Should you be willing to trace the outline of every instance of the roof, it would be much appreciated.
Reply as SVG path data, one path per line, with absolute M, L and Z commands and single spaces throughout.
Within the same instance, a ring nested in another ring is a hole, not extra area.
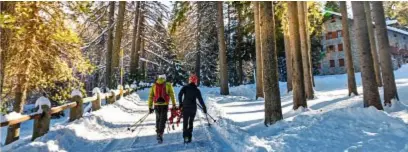
M 408 35 L 408 31 L 402 30 L 394 27 L 388 26 L 387 27 L 387 29 L 392 31 L 400 33 L 406 35 Z M 340 17 L 342 16 L 341 13 L 330 11 L 326 10 L 325 9 L 324 14 L 329 13 L 327 14 L 332 14 Z M 397 21 L 395 20 L 389 20 L 389 21 L 385 23 L 388 25 L 397 23 Z M 351 20 L 353 20 L 353 17 L 348 14 L 348 18 Z

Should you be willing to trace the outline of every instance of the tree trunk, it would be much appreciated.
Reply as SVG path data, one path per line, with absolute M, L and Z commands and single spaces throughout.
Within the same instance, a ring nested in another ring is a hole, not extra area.
M 261 33 L 265 33 L 261 40 L 262 47 L 263 65 L 263 81 L 263 85 L 265 97 L 265 120 L 264 122 L 266 126 L 271 125 L 278 121 L 283 119 L 281 105 L 279 86 L 278 75 L 277 52 L 275 44 L 275 27 L 274 23 L 275 23 L 274 19 L 273 6 L 272 2 L 259 2 L 259 12 L 263 17 L 261 21 Z
M 373 26 L 372 18 L 371 13 L 371 9 L 370 2 L 366 1 L 364 3 L 364 7 L 367 23 L 368 32 L 369 36 L 370 47 L 373 60 L 373 64 L 375 72 L 376 82 L 378 87 L 382 87 L 382 80 L 380 72 L 380 66 L 378 60 L 378 54 L 376 44 L 375 36 Z
M 115 1 L 111 1 L 110 3 L 109 1 L 109 17 L 108 28 L 109 26 L 108 35 L 107 48 L 106 67 L 106 75 L 105 82 L 107 87 L 109 88 L 113 88 L 114 86 L 112 82 L 112 63 L 113 45 L 113 33 L 114 29 L 113 25 L 114 21 Z
M 302 59 L 303 75 L 304 80 L 305 94 L 307 99 L 313 99 L 314 97 L 313 86 L 311 77 L 310 72 L 309 55 L 307 39 L 307 35 L 305 21 L 304 6 L 305 2 L 299 2 L 301 1 L 297 2 L 298 13 L 299 21 L 299 32 L 300 36 L 301 52 Z
M 264 97 L 263 90 L 262 66 L 261 44 L 260 37 L 260 31 L 259 12 L 259 2 L 254 1 L 252 2 L 253 6 L 254 16 L 255 36 L 256 55 L 256 98 L 260 97 Z
M 223 3 L 222 1 L 218 1 L 217 4 L 217 29 L 219 50 L 219 54 L 220 78 L 220 94 L 223 95 L 227 95 L 229 94 L 228 81 L 227 60 L 226 52 L 226 47 L 224 35 L 224 29 L 223 10 Z
M 201 5 L 203 4 L 198 3 L 197 6 L 197 13 L 198 19 L 197 23 L 200 25 L 197 25 L 197 29 L 196 46 L 196 52 L 197 50 L 196 56 L 195 69 L 195 73 L 198 78 L 197 86 L 201 85 L 200 84 L 201 79 L 200 74 L 201 76 L 200 71 L 201 64 L 200 57 L 201 59 L 200 43 L 201 27 Z
M 373 106 L 380 110 L 383 109 L 380 98 L 375 78 L 374 71 L 372 55 L 371 55 L 368 31 L 366 18 L 364 10 L 364 2 L 352 1 L 352 7 L 354 19 L 354 24 L 356 35 L 357 50 L 359 50 L 360 65 L 361 69 L 361 74 L 363 89 L 363 93 L 364 107 Z
M 377 37 L 378 47 L 378 48 L 380 52 L 380 59 L 382 76 L 383 80 L 384 90 L 384 103 L 387 107 L 387 105 L 391 105 L 391 100 L 395 98 L 395 99 L 399 100 L 395 81 L 392 64 L 390 52 L 390 48 L 385 21 L 383 2 L 380 1 L 376 2 L 372 2 L 374 20 L 375 24 L 375 33 Z
M 142 80 L 146 80 L 146 74 L 147 76 L 146 72 L 146 68 L 147 64 L 144 60 L 144 62 L 142 62 L 141 72 L 142 76 Z M 143 40 L 142 39 L 140 47 L 141 53 L 141 57 L 144 58 L 145 58 L 146 54 L 145 56 L 145 48 L 144 50 L 145 41 Z
M 239 85 L 243 84 L 243 70 L 242 63 L 243 65 L 242 57 L 241 57 L 243 53 L 242 43 L 243 39 L 242 28 L 241 14 L 242 12 L 241 8 L 241 4 L 237 4 L 236 10 L 237 12 L 237 32 L 236 49 L 236 58 L 238 61 L 238 65 L 237 69 L 238 75 L 238 83 Z
M 291 2 L 293 1 L 289 2 L 288 3 L 289 28 L 290 37 L 291 53 L 293 62 L 292 67 L 293 65 L 293 76 L 292 80 L 293 92 L 293 109 L 295 110 L 302 106 L 302 107 L 306 108 L 307 106 L 305 95 L 305 90 L 303 77 L 302 60 L 300 44 L 299 23 L 298 17 L 297 2 Z
M 311 77 L 312 87 L 315 87 L 314 77 L 313 70 L 313 64 L 312 57 L 311 44 L 309 28 L 310 24 L 309 26 L 308 13 L 308 11 L 307 0 L 303 6 L 304 6 L 305 17 L 305 21 L 306 37 L 308 58 L 309 60 L 308 59 L 309 65 L 309 72 Z
M 293 62 L 292 60 L 290 48 L 290 42 L 289 38 L 288 31 L 284 31 L 284 43 L 285 49 L 286 63 L 287 79 L 287 92 L 290 93 L 288 92 L 292 91 L 292 62 Z M 287 26 L 289 26 L 288 24 Z
M 225 35 L 227 39 L 227 46 L 231 45 L 230 44 L 230 36 L 229 36 L 231 32 L 230 29 L 231 25 L 230 27 L 231 22 L 230 19 L 231 19 L 230 14 L 230 5 L 231 4 L 227 3 L 227 20 L 228 18 L 227 27 L 227 32 L 225 32 L 229 34 L 225 34 Z
M 114 44 L 113 46 L 114 48 L 112 56 L 112 68 L 114 72 L 113 73 L 112 77 L 113 79 L 111 88 L 116 86 L 119 84 L 120 76 L 120 70 L 121 68 L 119 62 L 120 64 L 120 49 L 122 37 L 123 28 L 124 16 L 126 10 L 125 9 L 126 5 L 126 1 L 120 1 L 119 3 L 119 7 L 117 20 L 115 34 Z
M 344 1 L 340 1 L 340 10 L 343 17 L 342 17 L 343 41 L 345 52 L 346 66 L 347 70 L 348 86 L 349 96 L 350 96 L 352 92 L 354 95 L 358 95 L 356 84 L 354 67 L 353 62 L 352 54 L 351 49 L 351 45 L 349 29 L 349 25 L 348 21 L 347 12 L 346 2 Z
M 136 7 L 134 21 L 133 31 L 133 35 L 131 49 L 131 59 L 130 72 L 132 77 L 131 80 L 134 81 L 137 79 L 138 72 L 139 54 L 138 49 L 136 49 L 136 42 L 138 38 L 138 30 L 140 26 L 139 20 L 140 16 L 140 2 L 136 2 Z

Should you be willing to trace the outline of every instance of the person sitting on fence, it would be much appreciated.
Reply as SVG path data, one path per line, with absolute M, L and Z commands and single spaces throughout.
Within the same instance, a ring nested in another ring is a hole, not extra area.
M 171 84 L 171 83 L 166 82 L 166 76 L 164 75 L 159 75 L 158 78 L 151 88 L 150 91 L 148 101 L 149 113 L 153 113 L 155 110 L 156 118 L 156 127 L 157 139 L 159 143 L 163 142 L 163 134 L 166 126 L 167 116 L 169 101 L 171 99 L 173 108 L 176 108 L 176 103 L 174 94 L 174 90 Z M 154 110 L 153 108 L 154 105 Z

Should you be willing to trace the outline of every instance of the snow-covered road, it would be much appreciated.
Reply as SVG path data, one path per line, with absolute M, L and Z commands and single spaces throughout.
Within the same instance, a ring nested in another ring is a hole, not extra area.
M 215 130 L 209 127 L 201 112 L 197 114 L 193 136 L 193 143 L 185 145 L 182 138 L 182 123 L 179 127 L 175 126 L 175 131 L 172 128 L 166 129 L 164 136 L 164 143 L 160 144 L 157 143 L 155 129 L 155 118 L 154 114 L 149 115 L 145 121 L 133 131 L 127 131 L 129 127 L 146 114 L 148 110 L 146 101 L 141 100 L 137 94 L 133 94 L 118 101 L 112 105 L 106 105 L 101 110 L 89 113 L 79 120 L 69 123 L 58 124 L 52 127 L 49 133 L 38 139 L 32 142 L 25 140 L 21 140 L 9 146 L 3 147 L 1 151 L 19 151 L 23 152 L 32 151 L 67 151 L 102 152 L 115 151 L 119 152 L 134 151 L 231 151 L 230 146 L 221 140 L 217 140 L 219 136 Z

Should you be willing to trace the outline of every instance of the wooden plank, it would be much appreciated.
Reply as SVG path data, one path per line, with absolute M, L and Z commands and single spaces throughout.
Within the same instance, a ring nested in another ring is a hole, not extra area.
M 53 114 L 63 111 L 63 110 L 77 106 L 77 103 L 75 102 L 70 102 L 72 103 L 68 103 L 64 105 L 52 108 L 51 108 L 50 112 L 52 113 L 50 114 Z
M 3 122 L 0 123 L 0 127 L 8 126 L 18 124 L 23 122 L 26 121 L 33 119 L 38 119 L 41 115 L 42 114 L 35 113 L 34 114 L 28 115 L 24 115 L 18 118 L 19 119 L 10 120 Z
M 85 103 L 92 102 L 97 100 L 97 95 L 93 95 L 95 96 L 84 98 L 83 99 L 83 103 Z

